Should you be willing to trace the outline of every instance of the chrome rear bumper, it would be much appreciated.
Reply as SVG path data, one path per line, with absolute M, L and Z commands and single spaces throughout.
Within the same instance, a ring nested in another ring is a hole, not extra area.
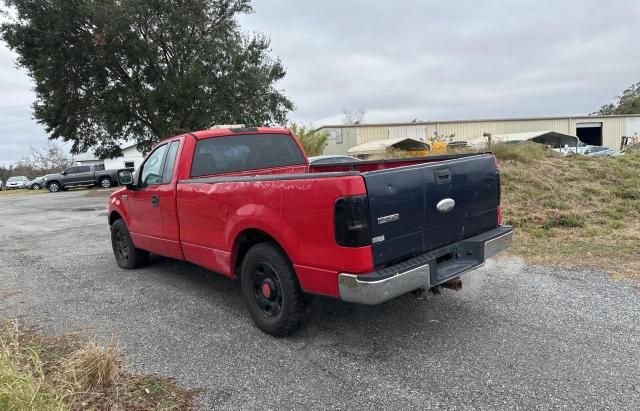
M 345 301 L 371 305 L 378 304 L 415 290 L 422 288 L 428 289 L 458 277 L 466 272 L 476 269 L 484 265 L 485 260 L 507 249 L 512 241 L 512 228 L 508 226 L 501 226 L 493 230 L 482 234 L 424 254 L 384 269 L 366 274 L 357 274 L 343 273 L 339 274 L 338 279 L 340 298 Z M 452 256 L 440 263 L 442 256 Z

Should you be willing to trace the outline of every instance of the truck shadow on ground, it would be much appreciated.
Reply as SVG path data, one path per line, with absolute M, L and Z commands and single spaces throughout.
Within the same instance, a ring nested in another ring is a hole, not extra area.
M 379 305 L 369 306 L 349 303 L 326 297 L 312 297 L 309 304 L 307 318 L 300 330 L 286 338 L 295 344 L 333 345 L 337 340 L 347 344 L 352 336 L 357 352 L 362 353 L 367 351 L 362 342 L 363 336 L 371 347 L 399 342 L 409 337 L 423 337 L 428 336 L 430 340 L 445 331 L 450 338 L 460 333 L 455 329 L 472 325 L 480 328 L 484 312 L 477 304 L 469 304 L 476 298 L 475 291 L 456 291 L 444 290 L 439 296 L 428 292 L 424 300 L 417 300 L 413 295 L 405 295 Z M 245 307 L 239 282 L 189 263 L 153 256 L 151 267 L 147 269 L 154 281 L 161 281 L 168 286 L 166 292 L 170 294 L 170 287 L 179 289 L 200 304 L 210 304 L 212 317 L 216 308 L 234 314 L 226 320 L 242 324 L 233 324 L 234 328 L 246 324 L 254 329 L 256 337 L 273 338 L 263 333 L 255 327 Z

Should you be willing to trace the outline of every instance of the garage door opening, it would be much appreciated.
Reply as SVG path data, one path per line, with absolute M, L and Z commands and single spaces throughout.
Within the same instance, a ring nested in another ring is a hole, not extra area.
M 588 145 L 602 146 L 602 122 L 596 123 L 580 123 L 576 124 L 576 135 L 579 139 L 579 140 Z

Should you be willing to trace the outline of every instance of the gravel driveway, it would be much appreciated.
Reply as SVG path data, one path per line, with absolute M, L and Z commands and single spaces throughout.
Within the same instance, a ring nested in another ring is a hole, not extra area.
M 190 264 L 158 258 L 147 268 L 131 272 L 117 268 L 111 252 L 106 215 L 106 194 L 95 190 L 26 196 L 0 197 L 0 301 L 3 317 L 25 316 L 27 322 L 40 325 L 52 334 L 81 331 L 102 341 L 117 333 L 126 361 L 135 371 L 173 376 L 184 386 L 203 389 L 198 398 L 200 408 L 281 408 L 418 409 L 431 408 L 480 409 L 639 409 L 640 401 L 640 283 L 610 280 L 603 272 L 530 266 L 515 257 L 489 261 L 484 268 L 463 277 L 464 289 L 458 292 L 446 290 L 419 302 L 409 295 L 372 308 L 323 299 L 316 301 L 306 327 L 289 339 L 275 339 L 254 328 L 241 300 L 239 284 Z

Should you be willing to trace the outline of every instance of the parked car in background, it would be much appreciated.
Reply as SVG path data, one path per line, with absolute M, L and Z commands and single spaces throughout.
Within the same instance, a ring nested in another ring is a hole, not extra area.
M 32 190 L 38 190 L 44 188 L 44 176 L 40 176 L 31 180 L 26 183 L 24 188 Z
M 313 156 L 308 158 L 309 164 L 313 165 L 330 164 L 344 163 L 348 163 L 356 161 L 362 161 L 355 157 L 344 155 L 322 155 L 320 156 Z
M 30 180 L 25 176 L 12 176 L 7 180 L 5 189 L 9 190 L 10 189 L 21 189 L 25 187 L 25 184 Z
M 44 177 L 44 186 L 51 192 L 57 192 L 65 189 L 69 187 L 84 186 L 93 186 L 97 185 L 104 188 L 108 188 L 117 185 L 118 180 L 117 175 L 118 170 L 105 170 L 103 165 L 88 165 L 84 166 L 78 166 L 70 167 L 58 174 L 49 174 Z
M 610 156 L 616 153 L 616 150 L 607 147 L 599 146 L 587 146 L 587 147 L 582 154 L 583 154 L 590 157 L 599 157 Z

